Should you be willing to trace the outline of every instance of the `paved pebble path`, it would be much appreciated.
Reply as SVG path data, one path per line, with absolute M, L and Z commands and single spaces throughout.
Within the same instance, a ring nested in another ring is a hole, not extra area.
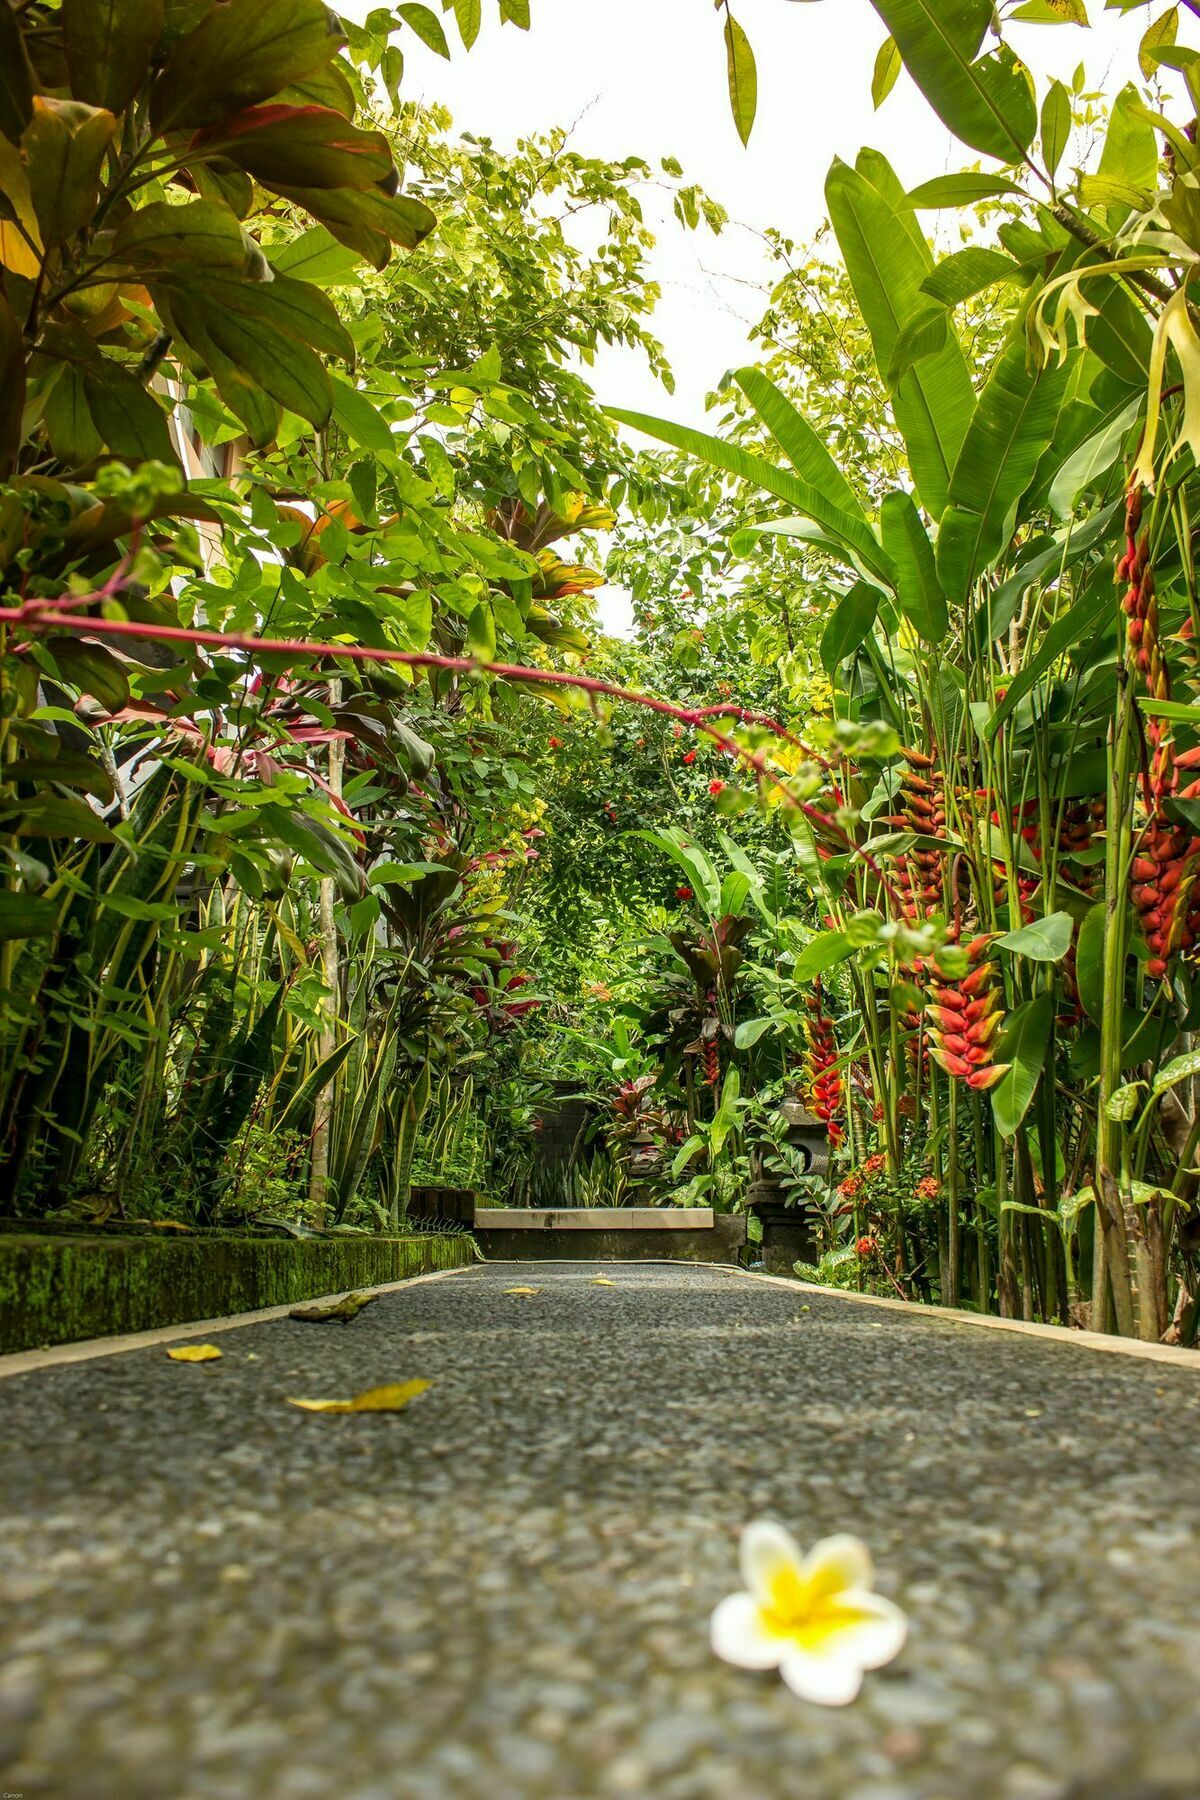
M 0 1381 L 0 1791 L 81 1800 L 780 1800 L 1192 1800 L 1200 1793 L 1200 1374 L 899 1314 L 699 1268 L 486 1266 L 385 1296 L 348 1327 L 271 1322 L 220 1336 L 221 1362 L 177 1365 L 159 1348 Z M 706 1645 L 711 1606 L 737 1587 L 737 1531 L 754 1516 L 775 1515 L 805 1539 L 855 1529 L 874 1547 L 883 1588 L 910 1612 L 911 1643 L 846 1712 L 812 1709 L 776 1680 L 716 1663 Z M 285 1395 L 333 1396 L 422 1374 L 434 1385 L 401 1416 L 313 1417 L 285 1405 Z

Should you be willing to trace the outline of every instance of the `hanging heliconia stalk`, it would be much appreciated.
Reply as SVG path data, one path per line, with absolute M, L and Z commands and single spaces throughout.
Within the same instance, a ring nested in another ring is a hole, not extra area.
M 717 998 L 715 989 L 710 989 L 705 998 L 706 1006 L 709 1010 L 700 1034 L 700 1059 L 703 1083 L 714 1090 L 719 1083 L 721 1075 L 720 1046 L 720 1024 L 715 1012 Z
M 985 957 L 993 937 L 981 934 L 962 946 L 971 966 L 967 975 L 959 979 L 948 978 L 934 961 L 932 970 L 936 983 L 928 989 L 926 1017 L 931 1054 L 948 1076 L 965 1081 L 970 1088 L 979 1092 L 993 1087 L 1009 1067 L 994 1060 L 995 1042 L 1003 1021 L 1002 993 L 996 979 L 996 966 Z
M 931 756 L 907 748 L 901 752 L 908 766 L 902 773 L 897 800 L 899 810 L 883 822 L 928 837 L 945 837 L 946 827 L 944 777 Z M 896 885 L 901 898 L 903 915 L 909 922 L 925 921 L 942 910 L 944 902 L 944 852 L 926 848 L 912 848 L 896 858 Z
M 1192 772 L 1199 760 L 1195 751 L 1176 757 L 1168 722 L 1152 716 L 1144 723 L 1152 754 L 1143 785 L 1148 817 L 1132 866 L 1132 902 L 1150 953 L 1145 970 L 1153 980 L 1167 977 L 1172 959 L 1194 946 L 1199 921 L 1192 901 L 1200 866 L 1200 837 L 1165 813 L 1166 802 L 1177 795 L 1179 771 Z M 1127 665 L 1131 676 L 1140 676 L 1151 699 L 1170 700 L 1170 680 L 1163 653 L 1153 571 L 1147 534 L 1138 535 L 1142 512 L 1142 493 L 1135 487 L 1126 499 L 1126 549 L 1117 566 L 1118 580 L 1128 584 L 1121 604 L 1127 619 Z M 1177 797 L 1193 799 L 1200 790 L 1200 782 L 1193 780 Z
M 824 1011 L 822 992 L 818 981 L 813 995 L 807 998 L 808 1017 L 806 1024 L 808 1047 L 805 1063 L 805 1070 L 809 1091 L 809 1107 L 813 1114 L 827 1126 L 830 1145 L 836 1147 L 843 1141 L 843 1129 L 840 1121 L 843 1093 L 837 1046 L 832 1023 Z

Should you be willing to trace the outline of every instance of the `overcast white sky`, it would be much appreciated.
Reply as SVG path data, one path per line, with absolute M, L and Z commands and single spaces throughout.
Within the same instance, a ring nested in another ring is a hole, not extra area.
M 405 33 L 407 96 L 448 104 L 459 129 L 494 138 L 500 146 L 562 123 L 582 152 L 616 159 L 637 153 L 653 164 L 667 154 L 727 209 L 731 223 L 720 237 L 684 231 L 665 213 L 652 271 L 664 290 L 654 323 L 676 373 L 677 391 L 671 399 L 631 352 L 608 352 L 590 374 L 602 401 L 703 424 L 705 394 L 731 369 L 750 359 L 745 330 L 762 310 L 767 274 L 759 233 L 772 224 L 800 243 L 811 237 L 824 218 L 823 181 L 835 154 L 851 161 L 865 143 L 885 149 L 907 186 L 969 164 L 904 73 L 878 114 L 871 108 L 870 83 L 875 53 L 887 33 L 869 0 L 736 0 L 735 10 L 756 50 L 759 75 L 758 119 L 748 148 L 743 150 L 729 115 L 721 19 L 707 0 L 532 0 L 533 27 L 528 34 L 497 22 L 494 0 L 485 0 L 485 26 L 469 56 L 456 44 L 449 65 Z M 1095 26 L 1012 26 L 1008 37 L 1040 79 L 1053 74 L 1068 82 L 1082 60 L 1091 86 L 1113 91 L 1136 71 L 1136 48 L 1148 23 L 1167 7 L 1161 0 L 1120 17 L 1091 0 Z M 621 597 L 606 589 L 601 609 L 613 630 L 624 626 Z M 342 0 L 345 11 L 362 16 L 373 0 Z
M 746 326 L 761 309 L 764 262 L 755 233 L 771 223 L 803 242 L 822 222 L 824 177 L 835 154 L 851 161 L 864 143 L 886 149 L 906 186 L 969 163 L 972 156 L 955 145 L 904 73 L 878 115 L 871 109 L 870 80 L 874 56 L 886 32 L 869 0 L 737 0 L 735 11 L 755 46 L 759 73 L 759 113 L 749 147 L 743 150 L 729 116 L 720 18 L 708 0 L 532 0 L 533 27 L 528 34 L 497 22 L 495 5 L 485 0 L 485 24 L 474 49 L 446 64 L 406 34 L 406 93 L 449 104 L 458 127 L 505 143 L 559 123 L 570 127 L 580 151 L 617 158 L 637 152 L 653 163 L 669 154 L 729 211 L 731 223 L 719 239 L 664 222 L 655 261 L 663 296 L 656 318 L 679 384 L 673 402 L 634 357 L 616 353 L 599 366 L 593 380 L 603 400 L 701 422 L 704 396 L 726 370 L 747 359 Z M 1095 27 L 1011 27 L 1010 40 L 1038 75 L 1053 73 L 1068 81 L 1081 60 L 1095 86 L 1129 77 L 1142 33 L 1167 0 L 1124 16 L 1105 14 L 1094 0 Z

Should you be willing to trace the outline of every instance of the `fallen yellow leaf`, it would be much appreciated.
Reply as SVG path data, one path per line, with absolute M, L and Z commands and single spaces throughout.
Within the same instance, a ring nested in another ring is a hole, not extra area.
M 180 1362 L 197 1363 L 220 1359 L 224 1353 L 212 1344 L 194 1344 L 168 1349 L 167 1354 L 170 1359 Z
M 348 1400 L 330 1399 L 305 1399 L 288 1397 L 288 1403 L 301 1409 L 313 1412 L 341 1414 L 401 1410 L 431 1385 L 428 1380 L 417 1378 L 402 1384 L 386 1385 L 367 1390 Z
M 611 1279 L 600 1277 L 602 1278 L 593 1278 L 590 1283 L 592 1285 L 597 1285 L 612 1286 L 616 1285 Z
M 541 1289 L 537 1287 L 525 1286 L 516 1286 L 503 1291 L 506 1295 L 527 1296 L 531 1296 L 540 1293 Z
M 288 1316 L 293 1319 L 309 1322 L 325 1322 L 334 1321 L 348 1323 L 355 1318 L 360 1311 L 380 1298 L 378 1294 L 350 1293 L 339 1301 L 325 1305 L 317 1305 L 293 1309 Z
M 192 1228 L 178 1221 L 167 1219 L 148 1221 L 152 1229 L 187 1232 Z

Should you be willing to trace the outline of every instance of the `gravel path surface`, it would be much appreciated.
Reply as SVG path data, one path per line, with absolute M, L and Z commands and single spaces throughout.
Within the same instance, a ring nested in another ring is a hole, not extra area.
M 272 1322 L 221 1335 L 222 1361 L 181 1366 L 157 1348 L 0 1382 L 0 1791 L 106 1800 L 586 1800 L 628 1795 L 681 1800 L 1194 1800 L 1200 1793 L 1200 1374 L 839 1302 L 700 1268 L 484 1266 L 383 1297 L 349 1326 Z M 718 1664 L 706 1643 L 710 1608 L 736 1587 L 738 1529 L 761 1514 L 781 1518 L 805 1541 L 835 1530 L 856 1530 L 875 1550 L 882 1588 L 910 1612 L 910 1645 L 844 1712 L 799 1702 L 778 1680 Z M 319 1417 L 288 1407 L 285 1395 L 336 1396 L 420 1375 L 434 1384 L 400 1416 Z

